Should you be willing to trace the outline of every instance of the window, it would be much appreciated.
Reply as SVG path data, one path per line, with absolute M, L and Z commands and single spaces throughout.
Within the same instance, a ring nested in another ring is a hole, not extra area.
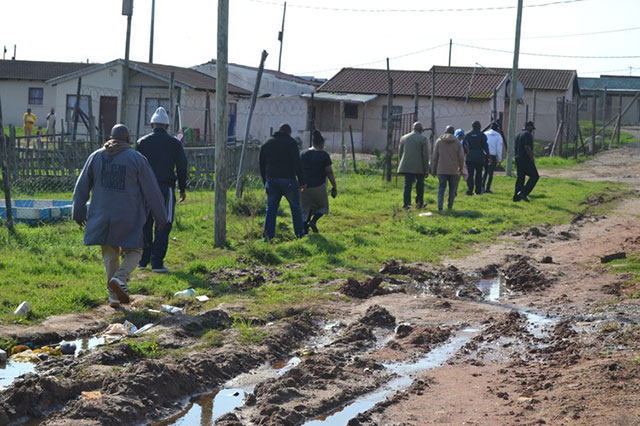
M 400 115 L 402 114 L 402 106 L 392 106 L 391 115 L 392 113 L 392 118 L 394 126 L 396 126 L 400 125 L 401 119 Z M 382 128 L 386 128 L 387 124 L 387 106 L 385 105 L 382 109 Z
M 354 103 L 345 103 L 344 108 L 344 114 L 345 118 L 352 119 L 357 119 L 358 117 L 358 105 Z
M 43 88 L 29 88 L 28 91 L 28 104 L 31 105 L 42 105 L 43 103 Z
M 150 121 L 155 111 L 159 107 L 163 107 L 167 112 L 170 118 L 171 116 L 171 111 L 170 100 L 167 98 L 145 98 L 145 125 L 150 125 Z
M 66 112 L 66 119 L 68 124 L 72 123 L 73 115 L 74 110 L 76 101 L 76 95 L 67 95 Z M 88 116 L 89 114 L 89 108 L 90 96 L 86 95 L 81 95 L 80 97 L 79 110 Z M 79 122 L 83 122 L 82 121 L 79 117 Z

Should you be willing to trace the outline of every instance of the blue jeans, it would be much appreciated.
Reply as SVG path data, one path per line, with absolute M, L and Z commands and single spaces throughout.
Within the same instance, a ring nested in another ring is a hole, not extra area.
M 159 182 L 159 186 L 165 202 L 165 208 L 167 213 L 168 221 L 167 225 L 159 231 L 156 226 L 154 233 L 154 221 L 153 217 L 150 213 L 143 228 L 143 233 L 145 245 L 139 265 L 145 267 L 150 262 L 153 269 L 164 267 L 164 259 L 168 249 L 169 239 L 169 235 L 172 228 L 172 223 L 174 218 L 175 206 L 176 201 L 174 188 Z
M 424 192 L 424 181 L 425 175 L 421 174 L 415 174 L 408 173 L 404 174 L 405 180 L 404 184 L 403 199 L 403 207 L 407 208 L 411 206 L 411 193 L 414 180 L 416 183 L 416 204 L 418 208 L 422 208 L 424 204 L 423 200 Z
M 446 187 L 448 182 L 449 187 L 449 191 L 447 207 L 450 210 L 453 206 L 456 194 L 458 179 L 458 175 L 449 175 L 439 174 L 438 177 L 439 182 L 438 193 L 438 209 L 441 210 L 443 209 L 444 197 Z
M 269 240 L 275 237 L 276 217 L 280 202 L 283 196 L 287 199 L 291 212 L 294 230 L 297 237 L 304 235 L 304 230 L 298 183 L 296 179 L 280 178 L 267 178 L 265 187 L 267 198 L 266 214 L 264 228 L 264 236 L 265 240 Z

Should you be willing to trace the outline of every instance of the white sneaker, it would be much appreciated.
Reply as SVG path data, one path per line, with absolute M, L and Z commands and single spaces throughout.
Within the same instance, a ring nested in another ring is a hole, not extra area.
M 157 273 L 168 273 L 169 271 L 170 270 L 166 267 L 164 266 L 160 268 L 152 268 L 152 272 Z
M 113 291 L 120 303 L 126 304 L 130 302 L 129 292 L 128 291 L 127 284 L 123 281 L 117 277 L 113 277 L 108 283 L 108 288 Z

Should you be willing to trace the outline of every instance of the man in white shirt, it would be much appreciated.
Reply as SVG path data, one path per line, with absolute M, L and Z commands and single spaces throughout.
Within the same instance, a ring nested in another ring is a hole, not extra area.
M 489 155 L 483 178 L 484 193 L 493 193 L 490 188 L 491 188 L 492 181 L 495 168 L 499 165 L 502 159 L 503 143 L 503 139 L 501 134 L 499 131 L 499 125 L 494 122 L 489 130 L 485 132 L 489 149 Z

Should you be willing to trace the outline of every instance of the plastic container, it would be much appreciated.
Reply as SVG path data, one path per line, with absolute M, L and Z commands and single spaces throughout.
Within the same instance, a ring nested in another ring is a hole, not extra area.
M 185 309 L 177 307 L 169 305 L 161 305 L 161 310 L 162 312 L 166 312 L 172 314 L 181 314 L 185 311 L 183 310 Z
M 70 355 L 75 354 L 76 348 L 76 344 L 73 342 L 68 342 L 64 341 L 60 343 L 60 344 L 62 352 L 64 355 Z
M 1 349 L 0 350 L 0 363 L 5 363 L 7 360 L 8 356 L 7 352 Z
M 190 289 L 183 290 L 175 293 L 174 296 L 174 297 L 181 298 L 187 298 L 192 297 L 196 295 L 196 291 L 192 288 L 188 288 Z
M 26 316 L 27 314 L 31 309 L 31 307 L 29 303 L 25 301 L 23 301 L 17 308 L 14 312 L 14 315 L 19 316 Z

